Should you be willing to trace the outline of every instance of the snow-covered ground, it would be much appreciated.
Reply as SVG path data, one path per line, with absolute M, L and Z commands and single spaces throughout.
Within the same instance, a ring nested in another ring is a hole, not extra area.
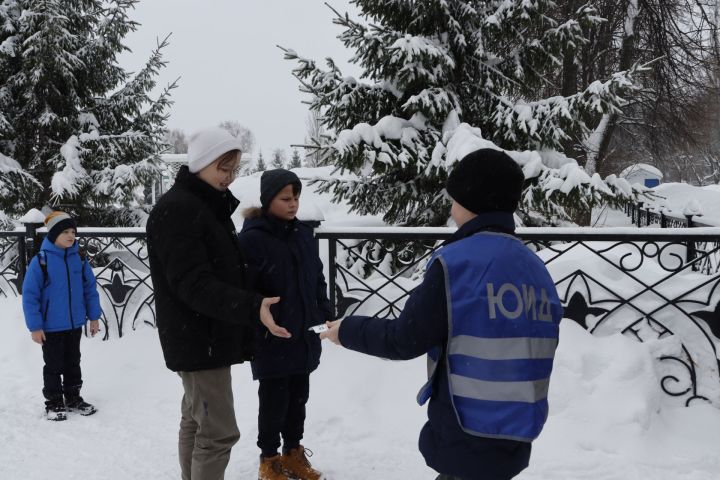
M 179 378 L 165 368 L 156 331 L 146 326 L 104 342 L 97 338 L 83 340 L 84 397 L 98 406 L 100 412 L 90 417 L 71 416 L 67 422 L 47 422 L 43 417 L 41 348 L 32 342 L 25 328 L 19 298 L 0 298 L 0 480 L 73 480 L 179 479 L 176 446 L 182 389 Z M 657 356 L 658 342 L 639 343 L 621 335 L 592 336 L 571 321 L 562 321 L 561 339 L 550 389 L 550 417 L 540 438 L 534 443 L 531 466 L 519 476 L 519 480 L 679 480 L 714 480 L 720 478 L 720 410 L 700 401 L 685 409 L 660 390 Z M 425 409 L 415 404 L 415 393 L 424 381 L 425 360 L 421 358 L 407 362 L 392 362 L 363 356 L 326 343 L 320 368 L 313 376 L 304 443 L 316 453 L 311 460 L 333 480 L 382 480 L 434 479 L 435 473 L 426 467 L 417 449 L 417 435 L 425 419 Z M 232 455 L 226 479 L 256 479 L 258 461 L 256 448 L 257 388 L 245 364 L 233 367 L 236 412 L 242 436 Z M 327 195 L 316 194 L 305 182 L 301 218 L 324 217 L 326 226 L 382 226 L 381 218 L 348 215 L 346 205 L 331 205 Z M 259 175 L 239 179 L 231 188 L 247 207 L 256 203 L 259 196 Z M 620 211 L 595 211 L 598 225 L 629 225 L 629 220 Z M 329 173 L 322 169 L 301 169 L 298 173 L 304 179 Z M 683 190 L 675 200 L 681 204 L 689 193 Z
M 179 479 L 176 450 L 176 439 L 181 389 L 179 378 L 165 368 L 156 332 L 147 326 L 115 340 L 83 339 L 84 397 L 97 405 L 100 411 L 92 417 L 71 416 L 67 422 L 49 422 L 43 418 L 41 351 L 25 330 L 18 299 L 0 299 L 0 410 L 2 447 L 0 451 L 0 478 L 11 480 L 77 480 Z M 650 348 L 620 335 L 601 338 L 592 336 L 572 322 L 564 321 L 550 393 L 551 413 L 544 432 L 535 443 L 530 468 L 517 477 L 522 480 L 596 479 L 713 480 L 720 471 L 720 411 L 704 403 L 686 409 L 668 406 L 659 388 Z M 424 358 L 402 363 L 366 357 L 326 343 L 320 369 L 312 377 L 305 444 L 314 451 L 313 463 L 335 480 L 399 480 L 435 478 L 417 450 L 417 436 L 426 412 L 413 400 L 426 372 Z M 243 437 L 233 450 L 226 479 L 255 479 L 258 461 L 256 445 L 257 384 L 252 381 L 246 364 L 233 367 L 236 412 Z

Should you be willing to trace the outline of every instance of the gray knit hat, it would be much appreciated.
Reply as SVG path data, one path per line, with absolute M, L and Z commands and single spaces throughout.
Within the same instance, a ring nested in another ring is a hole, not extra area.
M 61 211 L 54 211 L 46 216 L 44 223 L 48 230 L 47 237 L 53 244 L 61 232 L 67 229 L 72 228 L 77 230 L 77 222 L 68 214 Z

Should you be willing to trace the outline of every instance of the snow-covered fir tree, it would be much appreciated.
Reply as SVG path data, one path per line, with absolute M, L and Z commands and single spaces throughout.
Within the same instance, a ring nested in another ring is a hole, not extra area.
M 271 166 L 276 169 L 285 168 L 285 153 L 283 149 L 278 148 L 273 151 L 272 155 L 272 159 Z
M 258 156 L 258 158 L 256 162 L 255 169 L 256 172 L 261 172 L 266 171 L 267 167 L 264 161 L 264 157 L 263 156 L 262 151 L 259 151 Z
M 294 147 L 292 156 L 290 161 L 287 167 L 289 169 L 299 168 L 302 167 L 302 163 L 299 152 L 297 148 L 295 148 Z
M 572 131 L 589 131 L 586 122 L 618 109 L 625 103 L 621 95 L 634 88 L 632 70 L 594 81 L 586 90 L 570 95 L 543 96 L 562 61 L 566 45 L 585 43 L 584 31 L 602 21 L 589 4 L 576 11 L 575 17 L 561 21 L 553 17 L 557 10 L 552 0 L 437 1 L 433 0 L 354 0 L 362 20 L 339 14 L 334 21 L 345 28 L 339 39 L 356 54 L 350 60 L 362 68 L 361 79 L 345 76 L 330 58 L 326 69 L 288 49 L 285 58 L 299 62 L 293 72 L 310 98 L 311 109 L 320 112 L 324 126 L 337 135 L 326 147 L 333 165 L 356 176 L 321 182 L 321 190 L 333 192 L 335 200 L 345 199 L 360 214 L 383 214 L 387 223 L 413 225 L 445 225 L 450 203 L 443 194 L 444 181 L 453 164 L 472 149 L 482 147 L 503 148 L 523 167 L 527 184 L 520 213 L 527 224 L 558 224 L 572 217 L 572 209 L 587 209 L 600 202 L 615 202 L 635 196 L 626 181 L 611 176 L 603 180 L 597 175 L 588 176 L 576 162 L 557 152 Z
M 123 38 L 139 26 L 127 16 L 138 0 L 1 0 L 0 6 L 0 154 L 13 160 L 27 177 L 27 185 L 16 194 L 0 197 L 0 209 L 16 214 L 47 203 L 72 212 L 86 225 L 125 225 L 141 223 L 144 214 L 143 188 L 159 174 L 158 155 L 163 148 L 164 125 L 172 84 L 156 98 L 149 97 L 156 84 L 156 76 L 164 64 L 161 52 L 167 41 L 160 42 L 141 71 L 131 75 L 118 64 L 117 56 L 126 49 Z M 0 185 L 7 183 L 7 177 L 19 173 L 0 168 Z

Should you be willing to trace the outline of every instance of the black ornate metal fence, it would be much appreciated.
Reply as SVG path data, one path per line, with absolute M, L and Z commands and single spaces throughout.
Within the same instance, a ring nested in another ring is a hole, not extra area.
M 78 234 L 80 247 L 85 251 L 94 271 L 98 284 L 103 312 L 102 322 L 105 326 L 105 339 L 114 331 L 120 338 L 128 327 L 134 330 L 141 324 L 155 327 L 155 318 L 154 295 L 150 275 L 145 229 L 98 229 L 80 228 Z
M 705 227 L 712 227 L 717 225 L 711 225 L 695 220 L 696 215 L 688 215 L 678 216 L 667 213 L 665 209 L 650 205 L 645 205 L 643 201 L 637 203 L 626 203 L 624 207 L 624 211 L 631 220 L 633 224 L 639 227 L 644 227 L 656 225 L 662 228 L 682 228 Z
M 155 317 L 152 284 L 150 280 L 149 267 L 144 228 L 80 228 L 78 232 L 78 241 L 94 271 L 97 281 L 103 313 L 101 320 L 103 324 L 104 340 L 114 335 L 121 337 L 128 328 L 134 329 L 141 325 L 155 326 Z M 34 255 L 45 234 L 44 230 L 36 230 L 37 224 L 27 224 L 25 231 L 0 232 L 0 295 L 7 297 L 22 294 L 22 284 L 27 266 Z
M 554 279 L 565 309 L 565 317 L 574 320 L 593 334 L 607 335 L 619 332 L 641 342 L 658 341 L 657 367 L 663 391 L 688 405 L 695 400 L 720 400 L 720 363 L 718 356 L 720 331 L 720 228 L 666 229 L 639 230 L 634 228 L 578 229 L 547 228 L 543 229 L 519 229 L 521 239 L 542 258 Z M 359 314 L 396 318 L 412 289 L 420 280 L 426 259 L 452 231 L 448 229 L 325 229 L 318 229 L 317 238 L 328 242 L 330 295 L 339 316 Z
M 596 335 L 621 333 L 638 341 L 656 345 L 658 370 L 663 391 L 688 405 L 696 400 L 720 401 L 720 364 L 718 357 L 720 324 L 720 228 L 683 228 L 648 229 L 624 228 L 535 229 L 519 229 L 518 234 L 544 261 L 554 279 L 565 308 L 565 315 Z M 426 259 L 454 231 L 446 228 L 380 228 L 374 229 L 348 228 L 339 229 L 321 228 L 317 230 L 317 240 L 327 246 L 330 295 L 338 315 L 362 314 L 396 318 L 411 291 L 421 280 Z M 81 228 L 77 234 L 97 277 L 103 310 L 104 337 L 119 336 L 142 325 L 156 325 L 144 229 L 97 229 Z M 43 235 L 29 225 L 26 231 L 0 232 L 0 296 L 20 295 L 25 269 Z

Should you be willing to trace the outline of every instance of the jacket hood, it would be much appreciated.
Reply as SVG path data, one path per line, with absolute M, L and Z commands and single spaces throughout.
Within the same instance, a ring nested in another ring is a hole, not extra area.
M 489 212 L 487 213 L 481 213 L 466 223 L 461 227 L 447 240 L 442 245 L 446 245 L 467 237 L 481 231 L 491 231 L 515 235 L 515 226 L 513 213 L 505 212 Z
M 74 244 L 66 249 L 57 246 L 46 237 L 45 237 L 41 245 L 41 250 L 45 250 L 47 252 L 55 255 L 64 256 L 67 249 L 67 254 L 77 253 L 79 250 L 77 239 Z
M 261 217 L 263 214 L 262 208 L 254 206 L 253 207 L 245 208 L 242 213 L 246 221 L 249 219 L 255 219 Z
M 250 207 L 243 211 L 245 218 L 241 232 L 245 232 L 253 230 L 258 230 L 266 232 L 279 237 L 283 237 L 293 231 L 299 222 L 296 218 L 292 220 L 288 221 L 277 219 L 273 217 L 258 207 Z

